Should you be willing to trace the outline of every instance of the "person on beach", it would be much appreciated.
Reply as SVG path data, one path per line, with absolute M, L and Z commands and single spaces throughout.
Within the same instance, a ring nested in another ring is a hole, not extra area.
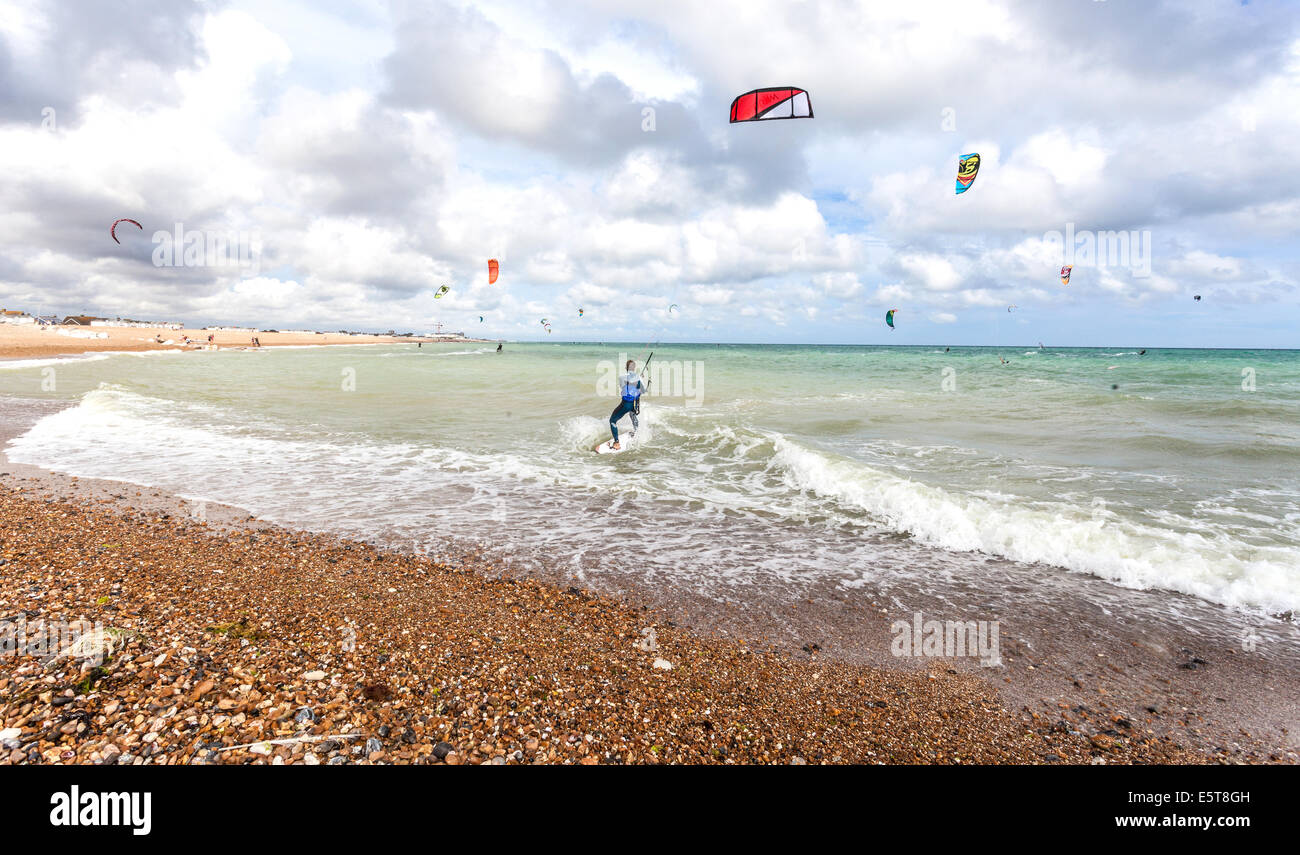
M 499 343 L 496 352 L 499 353 L 503 352 L 503 343 Z
M 609 422 L 613 440 L 612 448 L 617 450 L 621 448 L 617 423 L 624 415 L 631 415 L 632 429 L 629 436 L 633 438 L 639 426 L 638 420 L 640 396 L 647 390 L 641 378 L 635 371 L 635 361 L 629 359 L 625 365 L 626 373 L 620 377 L 621 401 L 611 414 Z

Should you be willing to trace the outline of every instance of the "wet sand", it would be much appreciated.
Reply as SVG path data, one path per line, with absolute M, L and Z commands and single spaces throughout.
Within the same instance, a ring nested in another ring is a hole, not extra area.
M 595 593 L 565 594 L 595 604 L 602 615 L 623 615 L 616 637 L 571 615 L 565 629 L 585 632 L 581 643 L 545 651 L 557 669 L 572 668 L 590 649 L 611 651 L 603 667 L 626 668 L 627 652 L 649 627 L 694 651 L 693 667 L 713 675 L 690 691 L 737 691 L 756 678 L 752 668 L 725 672 L 737 681 L 719 686 L 715 664 L 760 656 L 762 674 L 780 673 L 783 686 L 803 685 L 804 696 L 750 696 L 750 726 L 818 730 L 825 719 L 800 718 L 788 707 L 834 703 L 856 716 L 852 732 L 822 741 L 788 736 L 757 753 L 712 754 L 716 739 L 666 749 L 667 739 L 626 753 L 537 755 L 527 739 L 485 749 L 448 741 L 465 762 L 559 762 L 595 756 L 602 762 L 831 762 L 1179 762 L 1197 758 L 1233 762 L 1296 762 L 1297 627 L 1280 619 L 1253 628 L 1256 649 L 1246 652 L 1232 615 L 1190 599 L 1180 605 L 1185 620 L 1125 622 L 1124 603 L 1145 595 L 1100 583 L 1093 601 L 1074 601 L 1058 623 L 1028 623 L 990 603 L 979 605 L 1001 620 L 1001 667 L 989 668 L 967 659 L 899 658 L 889 655 L 889 624 L 917 610 L 932 618 L 951 616 L 953 600 L 830 584 L 789 591 L 742 587 L 726 600 L 660 585 L 648 586 L 629 573 L 577 574 L 571 569 L 530 561 L 527 569 L 486 556 L 469 545 L 449 543 L 437 562 L 391 551 L 263 526 L 240 509 L 207 504 L 200 507 L 161 492 L 110 481 L 78 480 L 11 463 L 1 466 L 0 489 L 22 509 L 60 497 L 74 502 L 73 516 L 91 523 L 92 539 L 126 525 L 164 556 L 228 537 L 232 556 L 247 552 L 259 527 L 275 553 L 256 563 L 223 564 L 223 576 L 237 575 L 261 596 L 256 603 L 217 603 L 216 611 L 273 612 L 295 628 L 305 620 L 290 598 L 280 603 L 267 592 L 302 565 L 320 566 L 341 550 L 369 555 L 344 592 L 322 589 L 315 595 L 333 610 L 386 594 L 383 574 L 413 560 L 456 590 L 411 592 L 408 586 L 370 626 L 392 646 L 399 627 L 430 627 L 441 597 L 482 597 L 483 620 L 505 620 L 499 609 L 502 585 L 520 585 L 545 600 L 578 585 Z M 913 721 L 871 722 L 886 686 L 915 698 L 920 685 L 958 694 L 921 700 Z M 154 594 L 190 602 L 196 582 L 173 558 L 160 558 L 147 578 Z M 61 404 L 7 400 L 0 409 L 0 442 Z M 166 750 L 167 762 L 275 758 L 241 751 L 177 755 Z M 352 657 L 347 680 L 372 680 L 375 661 Z M 68 560 L 53 576 L 84 587 L 87 573 Z M 876 724 L 921 738 L 925 750 L 899 749 L 898 732 L 877 732 Z M 483 644 L 481 635 L 447 638 L 457 651 Z M 371 724 L 364 697 L 339 702 Z M 843 681 L 835 691 L 807 682 L 830 672 Z M 856 681 L 875 687 L 875 694 L 835 694 Z M 432 754 L 407 751 L 406 756 L 386 755 L 375 760 L 437 760 Z M 539 652 L 526 644 L 510 662 L 532 662 Z M 309 762 L 298 748 L 282 746 L 282 760 Z M 176 631 L 193 635 L 202 619 L 189 616 Z M 624 745 L 637 722 L 626 719 L 616 726 Z M 17 591 L 6 582 L 5 610 L 18 606 Z M 964 728 L 991 728 L 972 742 Z M 365 759 L 343 748 L 329 758 Z M 599 695 L 574 695 L 588 706 Z M 800 754 L 780 754 L 794 741 Z M 14 762 L 32 762 L 27 748 Z M 1014 609 L 1014 594 L 1001 607 Z

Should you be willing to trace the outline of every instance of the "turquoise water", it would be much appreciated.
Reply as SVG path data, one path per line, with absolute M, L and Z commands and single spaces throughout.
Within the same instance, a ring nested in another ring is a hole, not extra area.
M 0 363 L 0 395 L 62 399 L 76 405 L 44 419 L 7 449 L 12 459 L 84 476 L 109 477 L 164 487 L 198 500 L 231 502 L 285 524 L 403 541 L 432 549 L 446 536 L 476 540 L 502 553 L 588 568 L 631 549 L 646 576 L 696 588 L 828 576 L 853 585 L 891 574 L 997 583 L 982 563 L 987 556 L 1056 567 L 1131 588 L 1175 591 L 1241 609 L 1300 609 L 1300 351 L 985 348 L 678 345 L 656 346 L 637 444 L 620 456 L 594 455 L 591 446 L 608 434 L 610 377 L 625 354 L 642 361 L 643 345 L 507 344 L 504 354 L 479 344 L 338 347 L 236 352 L 102 356 Z

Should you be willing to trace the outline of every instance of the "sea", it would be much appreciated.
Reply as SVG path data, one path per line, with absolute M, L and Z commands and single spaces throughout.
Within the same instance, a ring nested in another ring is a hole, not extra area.
M 164 489 L 195 502 L 237 505 L 270 522 L 386 543 L 436 555 L 469 545 L 515 567 L 550 565 L 585 580 L 616 573 L 709 598 L 741 597 L 747 586 L 797 594 L 811 587 L 925 590 L 976 599 L 1015 589 L 1027 603 L 1062 585 L 1141 592 L 1145 609 L 1178 611 L 1190 599 L 1239 614 L 1272 615 L 1300 611 L 1300 351 L 1108 348 L 815 346 L 734 344 L 505 342 L 379 345 L 204 352 L 96 354 L 0 362 L 0 397 L 40 403 L 42 415 L 4 449 L 10 460 L 81 477 L 107 478 Z M 595 455 L 618 399 L 617 373 L 632 358 L 649 382 L 634 441 L 619 455 Z

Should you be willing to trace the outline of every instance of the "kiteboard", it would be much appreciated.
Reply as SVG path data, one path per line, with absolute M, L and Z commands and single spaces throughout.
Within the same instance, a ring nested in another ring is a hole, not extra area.
M 620 448 L 616 449 L 612 447 L 613 443 L 612 439 L 605 439 L 598 443 L 593 447 L 593 451 L 599 454 L 616 454 L 629 449 L 629 447 L 635 443 L 634 434 L 626 431 L 620 431 Z

